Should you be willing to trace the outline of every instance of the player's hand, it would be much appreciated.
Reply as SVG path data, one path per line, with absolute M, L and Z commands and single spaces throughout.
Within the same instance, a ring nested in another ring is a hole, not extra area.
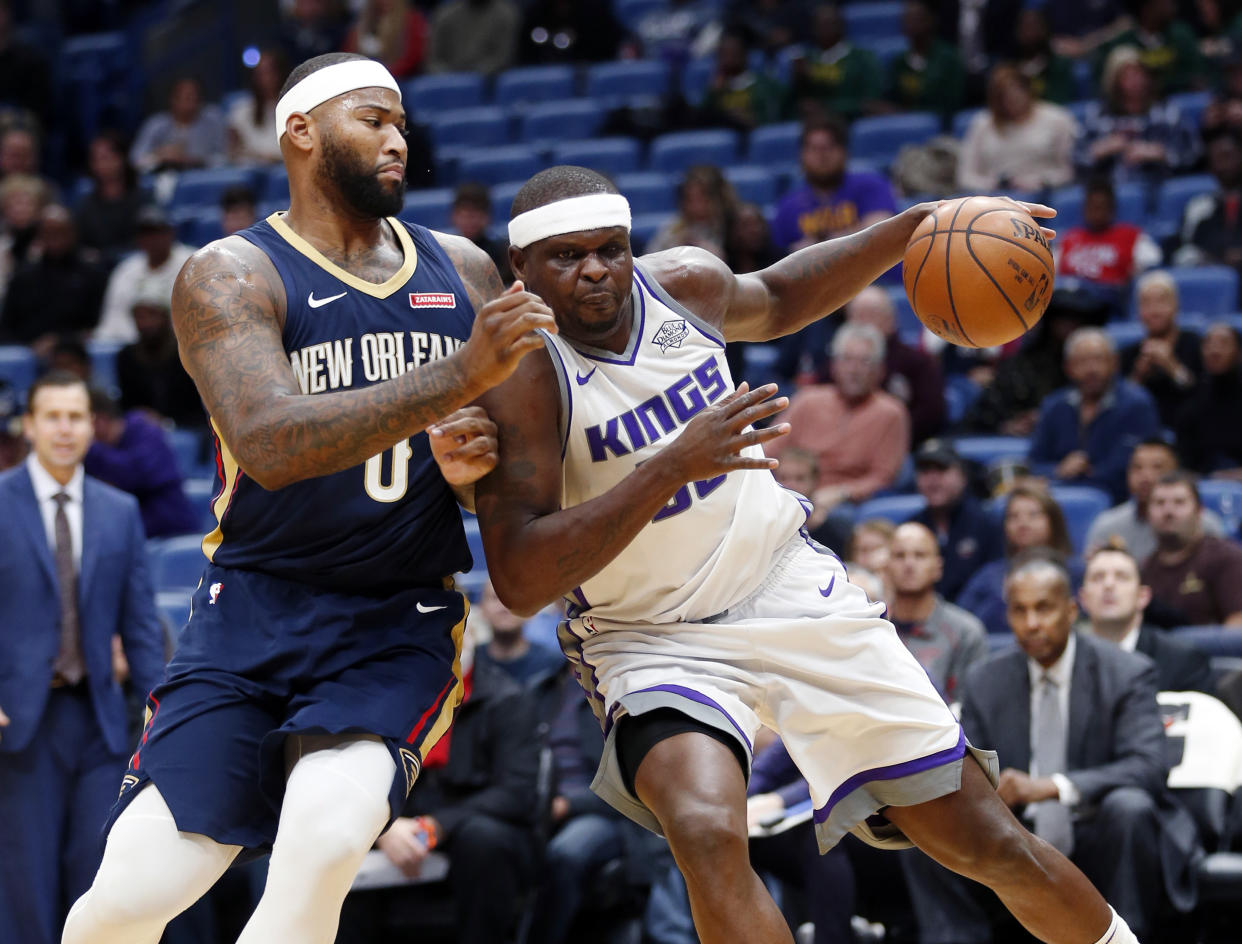
M 746 447 L 767 442 L 788 434 L 791 428 L 787 422 L 763 429 L 748 429 L 753 423 L 774 415 L 788 406 L 788 397 L 773 397 L 777 390 L 776 384 L 767 384 L 752 391 L 744 381 L 733 393 L 703 410 L 693 418 L 679 437 L 658 456 L 675 464 L 682 482 L 706 479 L 738 469 L 775 469 L 779 464 L 775 458 L 738 455 Z
M 1085 452 L 1081 450 L 1075 450 L 1064 457 L 1056 467 L 1055 476 L 1060 479 L 1074 479 L 1088 474 L 1090 470 L 1090 462 Z
M 10 720 L 1 708 L 0 711 L 0 730 L 10 725 Z
M 422 831 L 414 818 L 406 817 L 398 817 L 389 828 L 377 840 L 376 845 L 403 874 L 412 879 L 418 878 L 429 851 L 422 839 Z
M 1059 799 L 1059 794 L 1055 782 L 1050 778 L 1033 778 L 1027 773 L 1010 768 L 1005 768 L 998 779 L 997 792 L 1000 797 L 1011 809 L 1046 800 Z
M 772 793 L 754 795 L 747 799 L 746 810 L 748 829 L 754 829 L 782 817 L 785 811 L 785 804 L 783 798 L 778 794 Z
M 452 486 L 464 486 L 472 484 L 494 469 L 498 460 L 498 442 L 496 425 L 481 406 L 468 406 L 455 411 L 427 429 L 432 454 L 445 480 Z
M 1043 204 L 1015 200 L 1010 197 L 1005 197 L 1005 199 L 1024 210 L 1037 220 L 1054 218 L 1058 213 L 1055 209 Z M 1055 239 L 1056 231 L 1051 228 L 1040 226 L 1041 232 L 1047 240 Z
M 516 281 L 500 296 L 484 305 L 478 312 L 469 338 L 461 350 L 473 378 L 491 388 L 509 377 L 526 354 L 542 346 L 543 340 L 537 329 L 556 333 L 556 325 L 552 311 L 538 296 L 525 291 L 522 281 Z

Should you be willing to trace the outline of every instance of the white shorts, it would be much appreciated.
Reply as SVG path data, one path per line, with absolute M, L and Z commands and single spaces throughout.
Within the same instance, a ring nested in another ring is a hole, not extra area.
M 962 760 L 970 750 L 995 783 L 998 772 L 995 754 L 970 748 L 956 719 L 884 615 L 886 609 L 847 581 L 844 565 L 831 552 L 800 534 L 779 551 L 765 581 L 750 595 L 722 613 L 702 621 L 665 624 L 617 623 L 588 614 L 561 624 L 559 638 L 606 731 L 606 747 L 591 789 L 621 812 L 652 831 L 661 832 L 656 818 L 624 785 L 615 748 L 615 722 L 621 717 L 670 706 L 737 739 L 750 757 L 755 734 L 761 725 L 776 731 L 809 784 L 820 850 L 827 851 L 849 830 L 874 845 L 897 849 L 911 845 L 890 823 L 867 819 L 884 807 L 913 805 L 951 793 L 960 788 Z

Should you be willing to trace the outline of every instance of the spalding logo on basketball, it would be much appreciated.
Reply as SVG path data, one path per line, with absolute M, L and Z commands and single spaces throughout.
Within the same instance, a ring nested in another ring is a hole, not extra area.
M 903 259 L 903 282 L 914 312 L 928 329 L 948 342 L 967 347 L 988 347 L 1005 343 L 1022 335 L 1040 320 L 1050 301 L 1054 278 L 1052 253 L 1037 221 L 1010 200 L 990 197 L 970 197 L 947 202 L 921 222 L 909 241 Z

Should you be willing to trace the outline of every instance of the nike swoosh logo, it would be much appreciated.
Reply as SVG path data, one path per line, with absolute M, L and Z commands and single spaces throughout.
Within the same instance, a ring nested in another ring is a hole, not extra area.
M 593 367 L 585 376 L 579 371 L 576 378 L 578 385 L 585 385 L 597 369 L 597 367 Z
M 337 295 L 318 299 L 315 298 L 312 291 L 308 296 L 307 304 L 312 308 L 318 308 L 346 296 L 347 292 L 343 292 Z
M 831 579 L 827 588 L 819 588 L 819 593 L 824 597 L 828 597 L 831 593 L 835 584 L 835 574 Z
M 445 609 L 447 605 L 433 606 L 426 606 L 419 602 L 416 605 L 417 612 L 425 614 L 430 613 L 440 610 Z

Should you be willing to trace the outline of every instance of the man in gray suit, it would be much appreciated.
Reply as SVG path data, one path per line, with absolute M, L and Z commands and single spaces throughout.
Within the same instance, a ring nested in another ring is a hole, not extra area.
M 1156 911 L 1165 897 L 1162 877 L 1175 878 L 1191 856 L 1188 848 L 1178 856 L 1171 839 L 1184 824 L 1180 812 L 1167 805 L 1165 737 L 1156 697 L 1156 669 L 1149 659 L 1072 630 L 1077 614 L 1068 574 L 1058 559 L 1024 555 L 1017 558 L 1004 583 L 1008 618 L 1019 648 L 998 652 L 972 668 L 963 684 L 962 725 L 972 744 L 997 750 L 1002 770 L 997 790 L 1003 800 L 1042 837 L 1066 853 L 1105 895 L 1140 940 L 1150 933 Z M 994 940 L 987 911 L 969 884 L 922 856 L 909 877 L 922 944 L 985 944 Z

